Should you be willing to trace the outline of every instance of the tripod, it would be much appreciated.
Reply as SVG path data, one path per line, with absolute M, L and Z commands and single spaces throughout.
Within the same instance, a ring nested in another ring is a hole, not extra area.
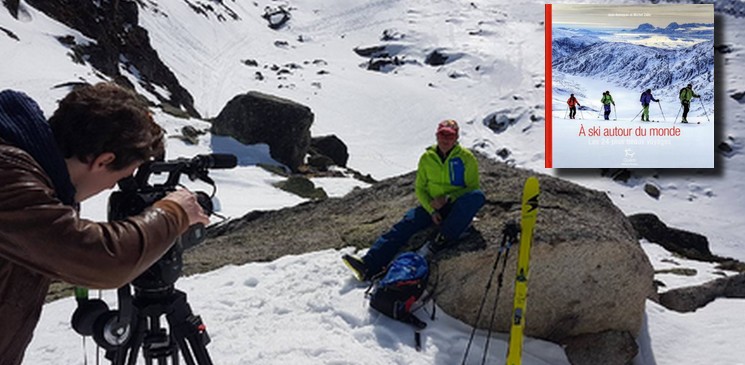
M 155 359 L 159 365 L 166 365 L 170 356 L 174 365 L 179 365 L 179 352 L 188 365 L 213 365 L 205 346 L 211 341 L 200 317 L 192 313 L 184 292 L 175 289 L 174 284 L 181 275 L 183 266 L 183 251 L 199 244 L 206 238 L 205 225 L 193 224 L 186 232 L 182 233 L 163 255 L 129 284 L 118 289 L 119 310 L 109 310 L 108 305 L 100 299 L 89 300 L 87 288 L 76 288 L 76 298 L 78 306 L 73 315 L 71 323 L 74 330 L 84 336 L 93 336 L 96 343 L 106 350 L 105 357 L 114 365 L 135 365 L 137 356 L 141 348 L 147 365 L 152 365 Z M 211 154 L 166 161 L 149 161 L 138 168 L 137 174 L 119 181 L 120 190 L 113 192 L 109 199 L 108 214 L 109 221 L 115 221 L 139 214 L 146 208 L 176 189 L 182 174 L 188 176 L 192 181 L 198 179 L 213 186 L 212 196 L 197 191 L 197 201 L 207 216 L 215 212 L 211 200 L 216 191 L 215 183 L 208 175 L 208 169 L 233 168 L 237 163 L 236 156 L 228 154 Z M 165 183 L 152 185 L 148 182 L 151 175 L 165 172 L 169 174 Z M 165 314 L 171 334 L 161 326 L 161 318 Z M 131 287 L 136 291 L 133 298 Z
M 174 290 L 172 286 L 166 290 L 149 293 L 136 289 L 134 299 L 130 301 L 131 308 L 122 308 L 120 312 L 112 311 L 113 315 L 100 319 L 97 323 L 94 336 L 97 343 L 107 350 L 105 357 L 114 365 L 134 365 L 141 348 L 146 365 L 152 365 L 155 359 L 159 365 L 165 365 L 170 356 L 173 365 L 179 365 L 179 352 L 188 365 L 213 365 L 205 346 L 211 341 L 200 316 L 194 315 L 188 303 L 184 291 Z M 134 316 L 129 323 L 129 329 L 123 332 L 120 323 L 127 323 L 120 313 L 125 313 L 129 309 Z M 161 326 L 161 318 L 164 314 L 172 333 L 168 334 L 166 328 Z M 117 345 L 124 332 L 127 336 L 123 343 Z M 119 303 L 128 303 L 125 299 Z

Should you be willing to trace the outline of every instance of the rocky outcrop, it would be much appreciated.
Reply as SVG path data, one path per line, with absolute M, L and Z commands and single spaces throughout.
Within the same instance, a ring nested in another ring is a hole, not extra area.
M 88 44 L 76 44 L 62 43 L 71 48 L 74 60 L 82 63 L 84 58 L 96 69 L 116 81 L 121 79 L 120 67 L 125 66 L 131 73 L 140 75 L 139 84 L 158 98 L 161 103 L 167 103 L 177 108 L 182 108 L 192 117 L 200 117 L 193 105 L 193 97 L 181 85 L 169 68 L 161 61 L 156 51 L 152 48 L 147 31 L 138 25 L 138 3 L 130 0 L 114 1 L 80 1 L 72 2 L 61 0 L 28 0 L 27 3 L 52 18 L 96 41 Z M 162 95 L 156 86 L 169 90 L 169 95 Z
M 295 171 L 303 164 L 310 145 L 310 127 L 315 116 L 308 107 L 292 101 L 263 93 L 252 91 L 245 94 L 239 95 L 230 100 L 213 122 L 212 134 L 230 136 L 244 144 L 251 144 L 264 143 L 269 145 L 271 157 Z
M 637 241 L 631 224 L 605 195 L 556 178 L 539 175 L 542 192 L 532 254 L 526 335 L 562 343 L 577 337 L 607 332 L 635 337 L 641 326 L 646 297 L 654 294 L 653 270 Z M 328 248 L 369 247 L 376 237 L 390 228 L 409 209 L 417 204 L 414 194 L 414 172 L 382 181 L 367 189 L 356 189 L 342 198 L 332 198 L 271 212 L 255 212 L 212 231 L 207 244 L 196 248 L 197 257 L 186 257 L 187 272 L 221 266 L 228 262 L 238 264 L 248 261 L 270 260 L 281 256 Z M 525 179 L 533 173 L 480 157 L 481 185 L 488 199 L 473 224 L 473 233 L 464 238 L 454 247 L 440 252 L 437 257 L 435 300 L 442 309 L 458 320 L 484 328 L 487 320 L 473 321 L 495 258 L 503 224 L 519 218 L 520 196 Z M 516 247 L 509 255 L 494 330 L 507 333 L 509 327 Z M 608 344 L 597 356 L 609 358 L 630 352 Z M 411 247 L 422 244 L 428 231 L 412 238 Z
M 9 12 L 14 18 L 17 18 L 18 14 L 19 6 L 19 0 L 3 0 L 3 4 Z
M 607 331 L 626 332 L 635 337 L 641 327 L 645 298 L 654 295 L 652 267 L 637 241 L 631 224 L 603 193 L 589 190 L 562 180 L 542 175 L 540 205 L 532 249 L 527 322 L 525 331 L 527 335 L 559 342 L 575 336 Z M 490 235 L 485 238 L 485 248 L 455 253 L 439 261 L 436 297 L 437 304 L 452 316 L 480 328 L 488 327 L 488 317 L 484 316 L 476 324 L 476 312 L 484 294 L 485 285 L 498 252 L 494 246 L 500 235 L 497 231 L 505 221 L 520 219 L 517 200 L 528 171 L 501 169 L 482 172 L 483 185 L 499 191 L 498 196 L 487 194 L 489 204 L 498 204 L 499 208 L 485 206 Z M 509 331 L 512 305 L 508 294 L 498 300 L 497 317 L 493 330 L 504 332 Z M 517 249 L 512 249 L 508 257 L 502 293 L 512 293 Z M 494 289 L 487 298 L 487 302 L 494 302 Z
M 670 290 L 659 295 L 659 303 L 669 309 L 681 312 L 692 312 L 704 306 L 717 298 L 745 298 L 745 272 L 734 276 L 717 279 L 701 285 L 696 286 L 679 288 Z
M 679 254 L 685 257 L 701 260 L 714 260 L 714 257 L 709 249 L 708 239 L 704 236 L 699 234 L 669 227 L 659 219 L 656 215 L 649 213 L 641 213 L 629 216 L 629 219 L 637 233 L 637 238 L 641 239 L 643 238 L 660 245 L 671 252 Z
M 311 146 L 310 151 L 311 155 L 320 155 L 328 157 L 335 165 L 346 168 L 349 157 L 347 147 L 341 139 L 334 135 L 328 135 L 330 136 L 313 137 L 311 140 Z

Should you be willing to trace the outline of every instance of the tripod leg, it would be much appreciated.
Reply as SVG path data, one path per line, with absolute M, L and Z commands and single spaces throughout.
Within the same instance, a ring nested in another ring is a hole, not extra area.
M 142 345 L 145 336 L 146 324 L 146 318 L 138 318 L 137 326 L 134 330 L 136 331 L 135 337 L 133 338 L 128 351 L 129 355 L 129 359 L 127 362 L 128 365 L 135 365 L 136 363 L 137 356 Z M 124 364 L 124 357 L 116 364 Z M 122 352 L 125 354 L 128 352 L 126 350 Z
M 206 346 L 210 341 L 209 337 L 200 317 L 194 314 L 186 300 L 186 294 L 176 290 L 177 297 L 173 304 L 173 311 L 166 316 L 172 331 L 172 335 L 176 340 L 187 365 L 213 365 L 212 361 L 207 351 Z

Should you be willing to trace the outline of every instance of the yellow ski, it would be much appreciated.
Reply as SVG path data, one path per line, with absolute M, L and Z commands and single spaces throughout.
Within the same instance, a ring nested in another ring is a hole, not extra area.
M 521 216 L 521 230 L 519 251 L 515 282 L 515 289 L 512 321 L 507 358 L 507 365 L 520 365 L 522 360 L 522 349 L 528 286 L 530 252 L 532 241 L 532 235 L 536 220 L 538 209 L 538 197 L 540 193 L 539 183 L 537 178 L 530 176 L 525 183 L 522 199 Z

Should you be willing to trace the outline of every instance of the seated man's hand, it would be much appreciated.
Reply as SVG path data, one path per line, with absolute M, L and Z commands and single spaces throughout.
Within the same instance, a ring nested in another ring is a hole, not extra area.
M 209 224 L 209 217 L 204 212 L 201 206 L 199 205 L 195 194 L 185 189 L 180 189 L 170 193 L 162 199 L 166 200 L 170 200 L 175 202 L 181 206 L 187 214 L 189 221 L 189 225 L 200 223 L 204 224 L 205 226 Z
M 449 199 L 445 196 L 441 196 L 432 200 L 430 204 L 435 210 L 439 210 L 440 209 L 447 204 L 448 200 Z
M 440 225 L 440 224 L 442 221 L 442 217 L 440 213 L 436 211 L 431 214 L 431 216 L 432 220 L 435 225 Z

